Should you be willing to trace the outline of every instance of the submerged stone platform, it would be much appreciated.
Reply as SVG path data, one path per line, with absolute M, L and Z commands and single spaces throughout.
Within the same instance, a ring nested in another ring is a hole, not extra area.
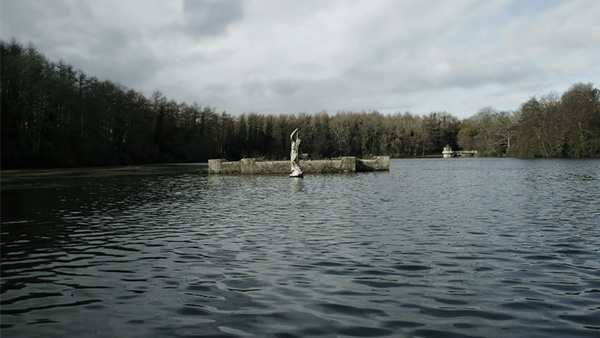
M 320 160 L 306 160 L 300 161 L 300 165 L 304 173 L 343 173 L 373 171 L 389 171 L 390 160 L 389 156 L 379 156 L 371 159 L 360 159 L 356 157 L 342 157 L 334 159 Z M 228 161 L 220 159 L 213 159 L 209 160 L 209 174 L 290 174 L 290 161 L 265 161 L 254 158 L 245 158 L 239 161 Z

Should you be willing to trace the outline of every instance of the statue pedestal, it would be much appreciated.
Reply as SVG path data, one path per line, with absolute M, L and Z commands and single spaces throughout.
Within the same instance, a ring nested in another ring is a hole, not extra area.
M 303 173 L 302 171 L 298 169 L 294 169 L 293 171 L 292 169 L 292 173 L 288 176 L 291 177 L 303 177 Z

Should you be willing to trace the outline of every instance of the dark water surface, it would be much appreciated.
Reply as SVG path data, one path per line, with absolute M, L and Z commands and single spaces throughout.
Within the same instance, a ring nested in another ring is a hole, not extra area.
M 391 172 L 307 176 L 303 179 L 291 179 L 285 176 L 207 176 L 204 168 L 183 166 L 149 175 L 50 176 L 36 178 L 35 183 L 5 185 L 3 173 L 1 247 L 1 337 L 424 337 L 600 337 L 600 160 L 415 159 L 391 161 Z

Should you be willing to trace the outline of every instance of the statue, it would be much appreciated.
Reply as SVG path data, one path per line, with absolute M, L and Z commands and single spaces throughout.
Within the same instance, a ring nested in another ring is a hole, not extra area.
M 290 157 L 291 163 L 291 172 L 290 177 L 303 177 L 303 173 L 300 167 L 300 160 L 301 156 L 300 143 L 301 141 L 298 136 L 298 127 L 290 134 L 291 142 L 291 153 Z

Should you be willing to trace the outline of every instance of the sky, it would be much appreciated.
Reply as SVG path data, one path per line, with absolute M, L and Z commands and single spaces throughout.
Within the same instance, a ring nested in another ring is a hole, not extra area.
M 285 114 L 351 111 L 378 111 L 385 114 L 409 112 L 418 115 L 444 111 L 462 119 L 472 116 L 485 106 L 501 110 L 515 110 L 532 97 L 564 92 L 578 82 L 600 85 L 600 1 L 592 0 L 301 0 L 0 0 L 0 36 L 5 43 L 14 38 L 23 45 L 31 44 L 53 62 L 63 61 L 91 76 L 115 82 L 149 96 L 156 91 L 180 103 L 195 103 L 234 115 L 246 113 Z

